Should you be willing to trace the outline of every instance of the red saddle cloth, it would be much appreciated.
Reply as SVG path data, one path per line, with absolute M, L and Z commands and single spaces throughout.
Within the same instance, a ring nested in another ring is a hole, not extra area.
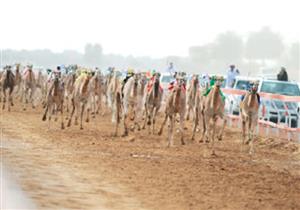
M 176 85 L 175 83 L 170 83 L 168 87 L 168 90 L 171 91 L 173 90 Z M 186 91 L 186 85 L 184 85 L 186 84 L 182 85 L 182 91 Z
M 151 78 L 148 84 L 147 85 L 147 91 L 150 92 L 153 86 L 154 82 L 154 78 Z M 163 89 L 161 85 L 159 87 L 160 91 L 163 91 Z

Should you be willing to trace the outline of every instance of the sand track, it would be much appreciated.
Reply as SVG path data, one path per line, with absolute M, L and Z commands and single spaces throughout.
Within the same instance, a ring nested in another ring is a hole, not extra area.
M 63 131 L 59 129 L 59 123 L 52 123 L 50 130 L 47 129 L 47 123 L 41 121 L 42 113 L 41 109 L 24 112 L 17 105 L 11 113 L 1 112 L 0 125 L 3 129 L 1 154 L 5 165 L 14 173 L 21 186 L 40 208 L 51 209 L 57 208 L 78 209 L 300 209 L 300 153 L 298 144 L 279 139 L 264 138 L 258 138 L 255 145 L 255 155 L 251 157 L 240 147 L 240 133 L 236 130 L 226 129 L 224 141 L 216 143 L 216 158 L 210 155 L 209 145 L 194 143 L 189 140 L 191 134 L 189 128 L 186 134 L 188 144 L 184 146 L 179 145 L 179 139 L 175 140 L 176 146 L 172 148 L 166 148 L 166 136 L 148 135 L 146 131 L 137 132 L 126 138 L 112 137 L 112 126 L 110 122 L 110 114 L 103 117 L 98 116 L 88 124 L 84 124 L 84 130 L 79 130 L 79 126 L 74 126 Z

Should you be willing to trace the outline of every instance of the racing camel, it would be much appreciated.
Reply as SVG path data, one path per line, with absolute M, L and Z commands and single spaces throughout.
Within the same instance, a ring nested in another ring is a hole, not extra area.
M 178 74 L 176 80 L 177 81 L 172 91 L 169 95 L 166 103 L 164 120 L 162 124 L 158 134 L 161 135 L 163 132 L 164 127 L 168 119 L 169 119 L 168 143 L 168 147 L 169 147 L 174 145 L 173 140 L 173 134 L 175 125 L 176 115 L 179 114 L 180 119 L 179 124 L 180 122 L 180 129 L 179 127 L 181 138 L 181 144 L 183 145 L 185 144 L 184 139 L 184 132 L 183 134 L 184 124 L 183 126 L 186 108 L 186 97 L 185 82 L 184 75 Z
M 82 71 L 80 76 L 79 76 L 75 82 L 74 90 L 72 96 L 72 106 L 73 106 L 71 114 L 68 123 L 68 127 L 71 126 L 72 117 L 73 117 L 75 111 L 76 111 L 75 118 L 75 125 L 78 125 L 78 116 L 80 110 L 80 129 L 83 129 L 83 123 L 82 125 L 84 111 L 86 110 L 87 111 L 86 122 L 89 122 L 89 117 L 90 109 L 91 108 L 87 107 L 90 94 L 88 86 L 91 78 L 91 74 L 85 70 L 80 70 Z
M 24 112 L 26 110 L 26 106 L 30 100 L 31 105 L 32 103 L 32 108 L 35 108 L 34 103 L 33 96 L 35 92 L 36 88 L 36 85 L 35 76 L 32 69 L 32 65 L 28 65 L 27 68 L 24 73 L 23 84 L 23 91 L 22 95 L 23 107 Z
M 58 76 L 56 76 L 50 87 L 47 95 L 46 102 L 45 111 L 42 120 L 45 121 L 46 121 L 47 117 L 47 113 L 48 111 L 50 112 L 48 118 L 49 124 L 48 128 L 50 128 L 50 123 L 52 113 L 53 114 L 57 115 L 58 110 L 59 112 L 60 110 L 61 118 L 61 129 L 64 129 L 64 121 L 63 112 L 64 92 L 64 86 L 62 82 L 60 80 Z M 55 121 L 57 120 L 57 116 L 55 117 Z
M 249 153 L 251 154 L 253 151 L 253 132 L 257 125 L 258 119 L 258 113 L 260 101 L 260 98 L 257 92 L 258 88 L 258 82 L 251 82 L 252 87 L 251 88 L 249 92 L 247 92 L 242 101 L 240 105 L 240 114 L 242 121 L 242 131 L 243 139 L 242 143 L 250 144 L 250 148 Z M 248 139 L 245 143 L 246 137 L 246 127 L 248 127 Z
M 163 89 L 160 86 L 160 73 L 155 73 L 155 74 L 147 86 L 147 92 L 145 96 L 144 103 L 145 115 L 144 124 L 142 128 L 144 129 L 147 122 L 149 135 L 151 132 L 150 126 L 152 125 L 152 134 L 154 134 L 155 128 L 155 119 L 158 112 L 161 106 L 163 93 Z
M 140 100 L 142 100 L 139 96 L 138 92 L 140 87 L 139 82 L 141 74 L 134 74 L 133 76 L 129 78 L 127 82 L 124 85 L 122 93 L 123 93 L 122 102 L 123 107 L 122 118 L 124 129 L 123 136 L 127 136 L 128 134 L 128 116 L 131 114 L 130 120 L 134 121 L 133 130 L 137 127 L 138 130 L 140 130 L 140 127 L 138 123 L 138 112 L 139 108 L 138 105 Z
M 17 63 L 16 65 L 15 63 L 16 68 L 15 75 L 15 86 L 14 90 L 16 91 L 14 91 L 17 96 L 20 96 L 22 88 L 22 78 L 20 70 L 21 64 Z
M 65 99 L 64 103 L 66 107 L 66 112 L 69 112 L 69 107 L 71 103 L 72 94 L 74 89 L 75 79 L 76 81 L 76 76 L 75 72 L 71 72 L 67 74 L 63 79 L 65 86 Z
M 98 71 L 96 72 L 94 72 L 94 74 L 91 79 L 89 83 L 90 98 L 91 108 L 93 118 L 94 118 L 96 113 L 97 115 L 101 109 L 102 99 L 102 87 L 101 82 L 102 84 L 100 72 Z
M 115 124 L 113 136 L 117 136 L 118 132 L 119 125 L 121 121 L 122 104 L 121 99 L 121 83 L 119 79 L 119 74 L 117 71 L 113 71 L 109 83 L 107 87 L 107 102 L 112 111 L 112 123 Z
M 190 113 L 192 110 L 192 116 L 195 117 L 195 113 L 194 111 L 196 99 L 197 93 L 199 89 L 199 82 L 198 75 L 196 74 L 192 76 L 192 79 L 189 86 L 187 90 L 187 105 L 186 120 L 189 120 Z
M 12 71 L 11 66 L 5 66 L 4 68 L 4 72 L 3 72 L 1 77 L 0 79 L 0 83 L 2 87 L 3 99 L 2 103 L 3 103 L 2 107 L 3 111 L 5 109 L 5 105 L 7 98 L 7 93 L 8 95 L 8 102 L 7 100 L 8 106 L 8 111 L 10 111 L 10 106 L 11 106 L 15 105 L 13 103 L 12 93 L 14 89 L 15 83 L 15 77 Z
M 218 135 L 217 136 L 218 140 L 222 140 L 223 132 L 225 128 L 226 122 L 226 118 L 224 117 L 225 105 L 225 98 L 222 97 L 221 88 L 222 82 L 223 84 L 224 78 L 221 76 L 216 76 L 215 79 L 215 84 L 211 87 L 210 91 L 206 97 L 203 105 L 202 112 L 203 126 L 203 130 L 202 137 L 200 141 L 203 141 L 204 137 L 206 138 L 206 142 L 210 141 L 211 138 L 212 142 L 212 154 L 215 155 L 214 144 L 216 130 L 217 122 L 218 118 L 223 119 L 223 124 L 221 129 Z

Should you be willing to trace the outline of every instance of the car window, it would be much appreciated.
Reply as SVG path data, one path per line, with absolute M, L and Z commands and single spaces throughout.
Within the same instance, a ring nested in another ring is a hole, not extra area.
M 163 77 L 162 75 L 162 79 L 161 82 L 163 83 L 167 83 L 172 82 L 170 81 L 174 78 L 172 76 L 168 76 L 164 75 Z
M 291 96 L 300 96 L 300 91 L 298 85 L 289 83 L 283 83 L 268 81 L 264 81 L 261 88 L 261 92 L 263 92 L 277 94 Z
M 244 90 L 248 90 L 246 89 L 250 86 L 249 85 L 250 82 L 246 80 L 238 80 L 236 84 L 236 85 L 235 89 Z

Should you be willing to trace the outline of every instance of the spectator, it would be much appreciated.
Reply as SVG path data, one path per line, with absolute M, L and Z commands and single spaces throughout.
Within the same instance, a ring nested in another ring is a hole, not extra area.
M 286 69 L 283 67 L 281 67 L 281 71 L 280 71 L 278 75 L 277 73 L 277 79 L 280 81 L 288 81 L 288 75 Z
M 235 71 L 235 65 L 230 65 L 230 68 L 228 72 L 227 73 L 226 87 L 229 88 L 233 88 L 236 78 L 236 76 L 240 75 L 239 74 L 239 70 L 237 68 Z

